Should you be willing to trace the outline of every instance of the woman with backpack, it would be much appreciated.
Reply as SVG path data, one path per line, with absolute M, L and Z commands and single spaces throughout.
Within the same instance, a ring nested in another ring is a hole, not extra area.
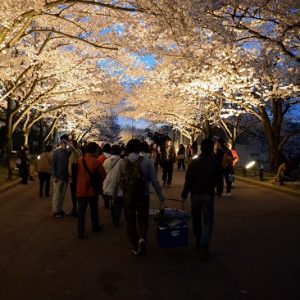
M 215 145 L 215 157 L 218 162 L 220 167 L 221 167 L 222 173 L 222 177 L 220 177 L 220 181 L 218 185 L 217 186 L 217 196 L 220 197 L 222 195 L 226 197 L 231 197 L 231 185 L 232 187 L 231 177 L 233 173 L 233 157 L 231 151 L 226 147 L 226 143 L 224 139 L 223 138 L 219 138 Z M 226 186 L 226 193 L 223 194 L 224 186 L 224 180 L 225 178 Z

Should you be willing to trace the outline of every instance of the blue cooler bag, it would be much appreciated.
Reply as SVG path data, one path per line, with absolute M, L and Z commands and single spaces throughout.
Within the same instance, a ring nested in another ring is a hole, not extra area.
M 157 234 L 158 244 L 161 248 L 165 248 L 184 247 L 188 245 L 188 230 L 189 232 L 188 223 L 189 218 L 190 220 L 190 215 L 183 211 L 175 209 L 169 208 L 165 208 L 160 211 L 158 217 L 155 219 L 158 221 L 157 228 Z

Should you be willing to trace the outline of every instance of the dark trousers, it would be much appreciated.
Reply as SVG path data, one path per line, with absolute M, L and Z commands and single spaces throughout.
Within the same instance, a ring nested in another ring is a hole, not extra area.
M 43 194 L 44 188 L 45 186 L 45 196 L 49 196 L 50 186 L 50 182 L 51 174 L 49 173 L 44 172 L 40 172 L 38 173 L 39 183 L 39 193 L 42 198 Z
M 78 233 L 80 234 L 84 234 L 85 230 L 85 215 L 88 204 L 89 204 L 90 208 L 91 219 L 92 225 L 92 229 L 95 231 L 99 229 L 99 224 L 98 203 L 98 196 L 95 196 L 91 197 L 79 197 L 77 198 L 78 202 Z
M 123 209 L 124 204 L 124 200 L 123 197 L 116 197 L 111 203 L 111 208 L 110 206 L 111 212 L 111 218 L 114 225 L 119 225 L 120 219 Z
M 223 171 L 224 177 L 226 184 L 226 193 L 230 193 L 231 192 L 232 182 L 232 175 L 233 171 L 228 169 L 224 169 Z
M 106 209 L 109 209 L 111 198 L 111 196 L 105 195 L 103 194 L 102 196 L 104 201 L 104 205 Z
M 179 158 L 177 167 L 179 170 L 182 166 L 183 169 L 185 169 L 185 160 L 183 159 L 180 159 Z
M 207 194 L 202 195 L 192 194 L 191 198 L 192 202 L 192 208 L 191 206 L 192 216 L 193 230 L 196 240 L 196 246 L 201 247 L 208 248 L 210 240 L 212 235 L 214 222 L 214 195 L 205 195 Z
M 21 182 L 23 184 L 27 184 L 28 182 L 29 170 L 28 166 L 21 166 L 19 169 L 19 174 L 22 179 Z
M 77 206 L 76 189 L 77 187 L 76 182 L 70 182 L 70 188 L 72 204 L 73 208 L 72 206 L 72 214 L 77 215 Z
M 221 173 L 219 177 L 217 179 L 217 195 L 221 195 L 223 193 L 224 187 L 224 175 L 222 170 Z
M 138 243 L 141 238 L 145 240 L 147 235 L 149 223 L 149 197 L 131 198 L 124 195 L 124 208 L 125 218 L 127 225 L 127 233 L 130 241 L 134 249 L 137 250 L 138 248 Z
M 163 165 L 163 172 L 162 179 L 164 183 L 171 184 L 172 180 L 173 170 L 173 162 L 171 161 L 165 161 Z

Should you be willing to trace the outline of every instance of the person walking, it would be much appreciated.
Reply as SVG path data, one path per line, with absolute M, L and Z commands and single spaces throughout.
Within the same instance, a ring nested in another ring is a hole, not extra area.
M 191 203 L 193 230 L 196 241 L 196 246 L 200 253 L 201 257 L 206 258 L 209 256 L 209 244 L 212 236 L 214 221 L 214 201 L 215 189 L 220 182 L 220 180 L 218 180 L 222 175 L 220 167 L 213 155 L 214 143 L 209 139 L 204 139 L 201 144 L 201 154 L 195 159 L 193 159 L 188 167 L 185 179 L 184 187 L 181 196 L 183 202 L 186 201 L 188 194 L 191 193 Z
M 159 148 L 157 144 L 156 143 L 152 143 L 150 147 L 150 155 L 152 160 L 154 164 L 154 167 L 157 174 L 158 170 L 158 169 L 160 157 Z
M 109 143 L 105 143 L 102 149 L 103 152 L 98 156 L 98 160 L 104 165 L 105 160 L 109 158 L 111 155 L 111 145 Z M 109 210 L 110 198 L 103 194 L 102 196 L 104 201 L 104 207 Z
M 39 197 L 43 197 L 44 193 L 43 193 L 45 189 L 45 196 L 48 197 L 50 196 L 50 186 L 51 172 L 52 152 L 52 145 L 46 145 L 45 147 L 45 151 L 40 154 L 37 159 L 36 172 L 37 170 L 39 181 Z
M 162 149 L 161 154 L 161 161 L 163 170 L 162 181 L 163 179 L 163 184 L 165 187 L 167 183 L 168 187 L 172 183 L 173 169 L 173 164 L 174 164 L 176 160 L 176 156 L 175 149 L 173 145 L 171 140 L 167 139 L 165 143 L 165 145 Z
M 182 168 L 184 171 L 185 169 L 185 148 L 183 144 L 180 144 L 179 147 L 177 154 L 177 170 L 180 170 Z
M 69 213 L 70 216 L 76 217 L 78 216 L 77 207 L 76 191 L 77 185 L 77 162 L 79 158 L 82 154 L 78 146 L 78 145 L 77 141 L 73 139 L 73 140 L 69 141 L 69 147 L 70 153 L 68 166 L 69 180 L 70 184 L 70 188 L 72 204 L 72 209 Z
M 95 142 L 91 142 L 86 145 L 85 149 L 86 153 L 81 157 L 78 160 L 77 184 L 76 195 L 78 203 L 78 223 L 77 228 L 78 234 L 78 238 L 83 239 L 85 232 L 85 215 L 88 204 L 90 206 L 90 210 L 92 226 L 92 230 L 95 232 L 103 230 L 99 220 L 98 203 L 98 199 L 99 193 L 102 188 L 103 181 L 105 178 L 106 173 L 102 165 L 97 158 L 98 156 L 98 146 Z
M 17 166 L 19 170 L 19 174 L 21 178 L 21 183 L 24 184 L 28 184 L 29 170 L 29 160 L 27 154 L 28 148 L 24 146 L 21 146 L 21 147 L 17 154 Z
M 103 166 L 106 172 L 106 177 L 103 183 L 103 193 L 104 197 L 108 198 L 111 203 L 110 207 L 112 223 L 113 223 L 115 227 L 119 227 L 120 219 L 123 209 L 123 191 L 119 186 L 115 199 L 112 199 L 113 190 L 113 185 L 116 176 L 115 167 L 117 163 L 121 158 L 121 147 L 118 145 L 112 145 L 111 150 L 111 156 L 105 160 Z
M 219 178 L 220 182 L 219 181 L 217 193 L 218 197 L 221 197 L 222 195 L 226 197 L 231 197 L 231 187 L 232 183 L 230 177 L 233 172 L 233 158 L 230 150 L 226 147 L 226 143 L 224 139 L 223 138 L 219 138 L 215 146 L 215 154 L 216 160 L 217 160 L 222 171 L 222 177 Z M 224 180 L 225 178 L 226 186 L 226 193 L 223 194 L 224 188 Z
M 233 184 L 235 179 L 234 174 L 234 169 L 237 164 L 238 160 L 239 162 L 239 157 L 237 152 L 236 150 L 232 148 L 232 144 L 228 142 L 227 145 L 227 147 L 231 152 L 233 160 L 232 173 L 231 175 L 230 173 L 231 188 L 233 188 Z
M 189 143 L 186 147 L 186 152 L 187 164 L 189 164 L 192 160 L 192 152 L 193 152 L 192 148 L 190 144 Z
M 117 195 L 117 191 L 120 184 L 124 193 L 124 210 L 127 227 L 127 234 L 131 243 L 133 248 L 132 253 L 135 255 L 142 255 L 146 253 L 147 234 L 149 222 L 149 204 L 150 200 L 149 191 L 149 183 L 151 182 L 162 204 L 164 197 L 163 197 L 152 160 L 140 156 L 141 146 L 140 142 L 136 139 L 133 139 L 128 142 L 126 149 L 128 154 L 128 158 L 120 160 L 115 167 L 116 171 L 116 179 L 114 183 L 113 196 L 113 200 Z
M 51 171 L 53 182 L 53 187 L 52 208 L 54 217 L 61 218 L 65 213 L 63 210 L 64 199 L 68 186 L 69 176 L 68 169 L 69 157 L 70 153 L 67 149 L 68 141 L 68 136 L 63 134 L 60 138 L 60 145 L 53 153 L 51 167 Z

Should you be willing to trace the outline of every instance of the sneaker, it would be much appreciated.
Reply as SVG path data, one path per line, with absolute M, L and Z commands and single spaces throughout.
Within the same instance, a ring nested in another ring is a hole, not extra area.
M 138 256 L 140 255 L 140 252 L 138 250 L 134 249 L 131 250 L 131 251 L 133 255 Z
M 226 197 L 231 197 L 231 193 L 224 193 L 223 196 Z
M 69 216 L 74 217 L 78 217 L 78 213 L 73 211 L 72 209 L 71 211 L 66 214 Z
M 54 217 L 58 219 L 61 218 L 62 218 L 62 216 L 60 212 L 57 212 L 53 214 Z
M 144 255 L 146 252 L 146 241 L 144 239 L 140 239 L 139 242 L 138 250 L 140 255 Z

